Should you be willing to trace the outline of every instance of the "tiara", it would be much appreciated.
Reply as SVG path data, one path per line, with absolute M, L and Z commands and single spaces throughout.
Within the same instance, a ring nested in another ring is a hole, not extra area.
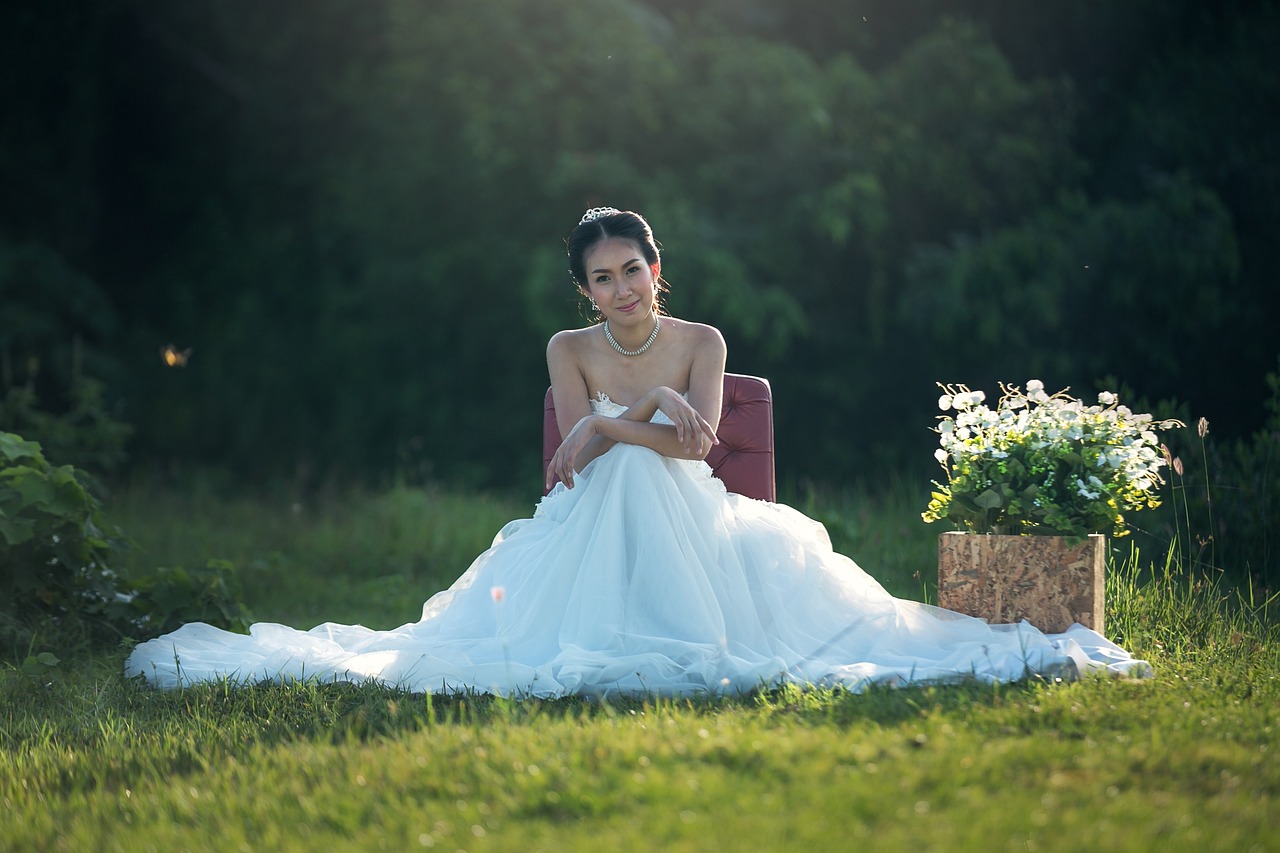
M 579 225 L 585 224 L 606 216 L 617 214 L 622 212 L 617 209 L 612 207 L 596 207 L 588 209 L 580 221 Z

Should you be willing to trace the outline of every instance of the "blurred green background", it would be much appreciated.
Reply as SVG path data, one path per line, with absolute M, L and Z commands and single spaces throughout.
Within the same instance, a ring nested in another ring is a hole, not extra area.
M 936 380 L 995 390 L 996 380 L 1130 392 L 1129 403 L 1211 420 L 1216 436 L 1248 436 L 1265 423 L 1266 374 L 1277 370 L 1280 75 L 1280 5 L 1274 2 L 937 0 L 161 0 L 69 0 L 6 10 L 0 33 L 0 352 L 7 427 L 43 441 L 52 458 L 104 470 L 223 470 L 235 482 L 430 481 L 537 492 L 545 341 L 557 329 L 582 323 L 562 243 L 586 207 L 605 204 L 644 212 L 662 243 L 672 313 L 721 327 L 729 343 L 729 370 L 765 374 L 775 383 L 779 475 L 784 484 L 934 476 Z M 42 433 L 39 412 L 70 425 L 64 448 Z M 171 368 L 160 355 L 172 343 L 181 362 Z

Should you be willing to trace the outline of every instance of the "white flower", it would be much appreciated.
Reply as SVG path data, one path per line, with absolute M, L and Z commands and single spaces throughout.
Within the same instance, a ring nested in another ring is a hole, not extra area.
M 956 415 L 937 419 L 940 448 L 934 454 L 948 474 L 949 482 L 925 516 L 928 521 L 948 518 L 976 530 L 998 524 L 1020 524 L 1034 527 L 1043 524 L 1048 510 L 1064 510 L 1075 519 L 1084 516 L 1077 533 L 1093 532 L 1089 528 L 1113 526 L 1123 536 L 1124 514 L 1160 503 L 1152 493 L 1163 481 L 1159 469 L 1167 463 L 1160 453 L 1156 431 L 1184 425 L 1174 420 L 1154 421 L 1151 415 L 1136 414 L 1119 404 L 1113 391 L 1100 392 L 1098 405 L 1087 405 L 1062 391 L 1049 396 L 1040 380 L 1029 381 L 1025 393 L 1015 386 L 1001 385 L 1003 393 L 996 406 L 987 408 L 984 393 L 964 386 L 939 386 L 945 394 L 939 405 L 949 403 Z M 974 522 L 966 511 L 952 511 L 993 486 L 1021 491 L 1039 484 L 1040 492 L 1021 508 L 1013 506 Z M 988 464 L 1016 455 L 1025 465 Z M 1049 487 L 1060 475 L 1067 490 L 1055 494 Z M 1029 483 L 1026 474 L 1038 471 Z
M 945 394 L 938 398 L 938 406 L 940 410 L 945 411 L 951 408 L 953 399 L 951 395 Z
M 985 392 L 980 390 L 959 393 L 952 397 L 952 405 L 957 409 L 966 409 L 979 405 L 985 398 Z

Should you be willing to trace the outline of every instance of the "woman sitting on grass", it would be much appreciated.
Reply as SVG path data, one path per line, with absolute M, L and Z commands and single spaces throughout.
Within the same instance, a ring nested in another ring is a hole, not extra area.
M 244 637 L 197 622 L 136 647 L 125 670 L 164 687 L 218 680 L 373 680 L 419 692 L 477 691 L 519 696 L 737 693 L 784 683 L 838 685 L 856 690 L 870 684 L 1016 680 L 1031 674 L 1066 677 L 1089 669 L 1142 674 L 1150 669 L 1095 632 L 1078 625 L 1061 635 L 1045 635 L 1028 624 L 998 626 L 916 602 L 895 599 L 851 560 L 834 552 L 823 527 L 790 507 L 728 494 L 703 460 L 716 440 L 727 352 L 718 330 L 664 314 L 659 250 L 647 223 L 639 214 L 598 207 L 587 212 L 568 240 L 569 267 L 578 290 L 591 301 L 600 322 L 554 335 L 546 350 L 562 444 L 548 467 L 548 483 L 560 479 L 530 518 L 511 522 L 453 585 L 426 601 L 421 620 L 387 631 L 327 623 L 305 631 L 262 622 Z

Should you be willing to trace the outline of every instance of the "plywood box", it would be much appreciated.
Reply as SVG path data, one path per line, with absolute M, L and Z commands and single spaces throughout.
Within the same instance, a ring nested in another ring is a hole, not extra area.
M 991 623 L 1012 623 L 1025 619 L 1046 633 L 1058 633 L 1077 622 L 1103 634 L 1106 537 L 1095 534 L 1081 540 L 1054 536 L 994 535 L 948 532 L 939 537 L 938 604 L 942 607 L 981 618 Z

